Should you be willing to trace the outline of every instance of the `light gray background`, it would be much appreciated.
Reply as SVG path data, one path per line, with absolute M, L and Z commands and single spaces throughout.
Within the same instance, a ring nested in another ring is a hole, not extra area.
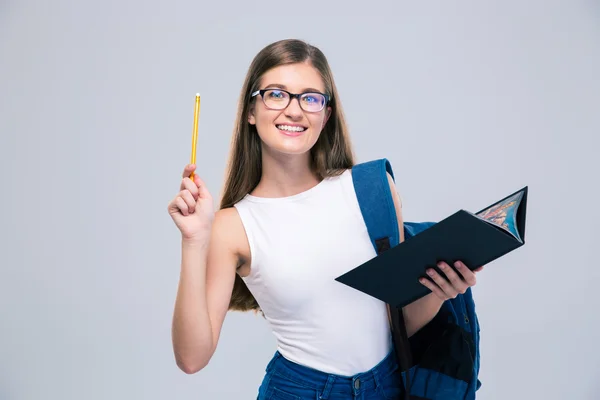
M 598 399 L 600 395 L 598 267 L 600 88 L 600 6 L 596 0 L 369 2 L 354 6 L 342 1 L 328 2 L 77 1 L 0 1 L 0 111 L 1 153 L 0 400 L 212 399 L 253 399 L 275 345 L 264 319 L 252 314 L 228 315 L 217 351 L 207 369 L 190 376 L 178 370 L 172 356 L 170 326 L 179 273 L 180 237 L 165 208 L 177 191 L 182 168 L 189 161 L 195 92 L 202 93 L 197 164 L 215 198 L 219 198 L 238 96 L 250 59 L 268 42 L 297 36 L 320 46 L 330 60 L 346 111 L 359 161 L 387 156 L 394 164 L 406 220 L 438 220 L 462 207 L 474 212 L 526 184 L 530 189 L 526 246 L 487 266 L 474 290 L 482 327 L 482 388 L 477 399 Z

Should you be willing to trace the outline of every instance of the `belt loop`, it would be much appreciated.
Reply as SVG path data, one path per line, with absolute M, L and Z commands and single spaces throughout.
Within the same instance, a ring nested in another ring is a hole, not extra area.
M 329 398 L 329 394 L 330 394 L 335 377 L 333 375 L 329 375 L 321 394 L 318 398 L 320 400 L 325 400 Z
M 374 381 L 375 382 L 375 386 L 378 387 L 380 386 L 379 374 L 379 370 L 378 369 L 374 369 L 372 372 Z

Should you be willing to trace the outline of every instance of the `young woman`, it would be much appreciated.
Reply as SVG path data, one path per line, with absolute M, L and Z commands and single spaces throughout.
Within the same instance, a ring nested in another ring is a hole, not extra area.
M 354 192 L 350 170 L 354 163 L 347 127 L 333 76 L 325 56 L 318 48 L 298 40 L 281 40 L 262 49 L 250 65 L 241 93 L 224 193 L 219 211 L 214 213 L 212 196 L 199 176 L 189 177 L 196 165 L 185 166 L 179 192 L 169 204 L 168 210 L 182 235 L 182 258 L 179 285 L 173 319 L 173 347 L 178 366 L 187 373 L 195 373 L 207 365 L 216 348 L 227 310 L 260 311 L 269 323 L 277 341 L 277 351 L 266 369 L 267 373 L 259 390 L 259 399 L 401 399 L 402 386 L 393 352 L 387 308 L 382 302 L 337 282 L 334 278 L 375 256 Z M 434 272 L 432 276 L 434 284 L 424 281 L 433 292 L 404 309 L 408 335 L 412 334 L 432 320 L 445 300 L 453 297 L 475 284 L 475 274 L 458 262 L 457 268 L 462 278 L 446 264 L 440 265 L 448 280 Z M 401 204 L 392 180 L 389 176 L 400 227 L 402 222 Z

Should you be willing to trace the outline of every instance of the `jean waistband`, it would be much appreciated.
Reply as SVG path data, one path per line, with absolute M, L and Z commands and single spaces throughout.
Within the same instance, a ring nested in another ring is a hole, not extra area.
M 382 360 L 370 370 L 356 374 L 352 376 L 342 376 L 323 372 L 292 362 L 284 357 L 277 351 L 267 367 L 267 372 L 274 372 L 283 377 L 308 388 L 313 388 L 322 391 L 325 395 L 323 399 L 327 398 L 326 394 L 332 392 L 344 394 L 357 394 L 366 391 L 372 390 L 379 385 L 379 381 L 398 369 L 398 368 L 393 350 Z

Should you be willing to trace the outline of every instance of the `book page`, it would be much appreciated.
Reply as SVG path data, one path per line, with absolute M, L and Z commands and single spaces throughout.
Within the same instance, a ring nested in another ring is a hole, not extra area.
M 477 214 L 478 217 L 504 229 L 510 233 L 521 242 L 521 239 L 517 227 L 517 220 L 516 222 L 517 211 L 524 193 L 521 191 L 506 199 Z

